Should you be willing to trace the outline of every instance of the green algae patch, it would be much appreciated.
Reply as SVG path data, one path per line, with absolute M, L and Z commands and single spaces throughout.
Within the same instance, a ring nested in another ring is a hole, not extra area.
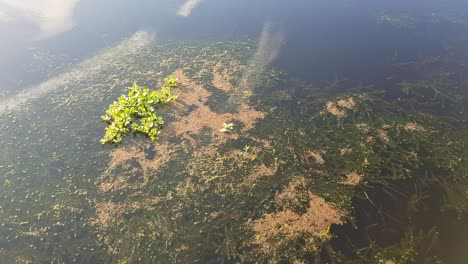
M 121 95 L 118 100 L 111 104 L 105 115 L 100 118 L 108 124 L 105 135 L 101 140 L 102 145 L 107 143 L 116 144 L 120 143 L 124 137 L 131 133 L 144 135 L 153 141 L 156 141 L 160 132 L 159 129 L 164 122 L 163 118 L 156 113 L 156 107 L 167 104 L 176 99 L 176 96 L 171 93 L 171 88 L 177 87 L 177 82 L 174 75 L 171 75 L 165 79 L 165 83 L 162 87 L 160 92 L 155 90 L 150 92 L 148 88 L 141 87 L 136 84 L 129 88 L 128 95 Z

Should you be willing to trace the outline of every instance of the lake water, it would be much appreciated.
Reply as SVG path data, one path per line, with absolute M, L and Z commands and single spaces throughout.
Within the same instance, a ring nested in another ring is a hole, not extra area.
M 468 225 L 468 113 L 468 1 L 372 1 L 186 0 L 113 0 L 0 0 L 0 253 L 0 263 L 392 263 L 468 263 Z M 165 119 L 155 143 L 141 135 L 127 136 L 120 145 L 101 145 L 107 124 L 100 119 L 109 106 L 133 84 L 159 90 L 168 75 L 177 77 L 176 100 L 155 110 Z

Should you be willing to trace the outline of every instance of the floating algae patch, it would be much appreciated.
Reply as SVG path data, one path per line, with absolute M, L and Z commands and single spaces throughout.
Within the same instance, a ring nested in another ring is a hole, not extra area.
M 329 232 L 331 224 L 342 224 L 344 213 L 334 207 L 334 205 L 326 202 L 323 198 L 315 195 L 308 190 L 305 178 L 300 177 L 294 180 L 281 192 L 275 198 L 281 210 L 277 212 L 264 214 L 261 218 L 254 221 L 252 227 L 255 233 L 252 243 L 257 246 L 260 255 L 268 256 L 269 259 L 282 259 L 291 254 L 291 261 L 302 261 L 303 259 L 299 252 L 316 252 L 320 250 L 320 245 L 325 241 L 329 239 Z M 290 247 L 290 243 L 294 244 L 298 241 L 303 241 L 303 248 L 300 250 Z M 297 255 L 297 260 L 292 256 Z

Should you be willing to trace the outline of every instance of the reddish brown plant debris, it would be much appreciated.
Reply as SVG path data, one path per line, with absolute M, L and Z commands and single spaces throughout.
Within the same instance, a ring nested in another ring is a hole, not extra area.
M 425 128 L 415 123 L 409 122 L 411 123 L 407 123 L 404 127 L 405 130 L 413 132 L 413 131 L 422 132 L 420 131 L 425 131 Z
M 203 65 L 202 70 L 196 74 L 196 77 L 201 77 L 210 72 L 213 76 L 213 80 L 219 80 L 218 77 L 222 78 L 221 82 L 236 83 L 236 76 L 248 70 L 246 65 L 241 65 L 237 59 L 230 55 L 228 51 L 224 51 L 223 53 L 217 54 L 212 56 L 210 60 L 203 60 L 201 61 Z M 216 87 L 225 91 L 232 92 L 232 86 L 228 85 L 215 85 Z
M 276 213 L 269 214 L 265 214 L 261 219 L 254 221 L 253 228 L 256 234 L 253 243 L 257 245 L 264 254 L 272 254 L 280 248 L 275 242 L 282 243 L 281 241 L 296 240 L 303 238 L 304 235 L 308 237 L 306 246 L 308 250 L 316 252 L 319 248 L 321 243 L 330 238 L 325 232 L 331 224 L 342 224 L 343 213 L 338 210 L 332 205 L 326 203 L 323 198 L 310 194 L 310 201 L 308 210 L 303 214 L 299 214 L 289 209 L 284 210 Z M 281 237 L 286 237 L 286 239 L 276 240 Z
M 157 144 L 149 143 L 135 145 L 125 148 L 117 148 L 110 153 L 110 159 L 108 167 L 99 179 L 100 189 L 102 192 L 117 191 L 130 187 L 129 180 L 131 179 L 140 178 L 139 182 L 143 185 L 147 184 L 153 172 L 168 162 L 176 147 L 167 142 Z M 155 157 L 152 159 L 146 158 L 145 149 L 153 148 L 156 153 Z M 135 162 L 140 166 L 133 166 Z
M 117 222 L 122 220 L 122 217 L 124 212 L 124 208 L 120 205 L 109 201 L 101 202 L 95 205 L 97 216 L 91 219 L 90 223 L 95 226 L 100 230 L 106 230 L 113 227 Z
M 352 152 L 352 148 L 342 148 L 344 149 L 340 149 L 341 156 L 342 155 L 344 155 Z
M 215 211 L 210 213 L 210 217 L 213 219 L 215 219 L 221 216 L 222 214 L 222 213 L 218 211 Z
M 276 174 L 278 167 L 278 165 L 275 165 L 268 167 L 264 164 L 260 164 L 262 165 L 257 166 L 254 172 L 252 173 L 255 175 L 268 176 L 272 176 Z
M 348 109 L 352 109 L 356 106 L 356 102 L 355 102 L 354 98 L 350 97 L 350 98 L 338 100 L 337 105 L 343 108 Z
M 313 161 L 318 164 L 320 165 L 324 165 L 325 163 L 325 161 L 323 157 L 321 152 L 313 151 L 307 151 L 304 156 L 308 160 L 310 160 L 310 158 L 313 158 Z
M 222 90 L 226 92 L 230 92 L 233 88 L 232 84 L 222 75 L 218 73 L 214 73 L 213 76 L 212 84 L 217 88 Z
M 384 143 L 388 143 L 390 140 L 388 134 L 388 132 L 382 129 L 379 129 L 378 131 L 379 135 L 378 136 Z
M 260 179 L 264 177 L 270 177 L 276 174 L 277 171 L 281 163 L 282 162 L 278 162 L 277 164 L 272 165 L 269 167 L 263 164 L 260 165 L 255 167 L 252 171 L 243 181 L 238 187 L 239 188 L 243 186 L 248 187 L 253 187 L 258 181 Z
M 101 183 L 100 185 L 100 189 L 102 192 L 117 191 L 127 188 L 129 186 L 128 181 L 129 180 L 125 177 L 116 177 L 111 181 L 106 181 Z
M 110 161 L 108 165 L 109 170 L 110 169 L 114 169 L 125 164 L 134 158 L 138 158 L 140 159 L 144 156 L 144 152 L 143 152 L 136 147 L 134 145 L 133 147 L 127 148 L 117 148 L 112 151 L 109 155 L 110 157 Z
M 338 118 L 342 118 L 346 116 L 346 111 L 344 110 L 340 110 L 335 103 L 330 101 L 326 103 L 326 111 L 331 114 Z
M 355 172 L 351 172 L 346 174 L 346 179 L 340 182 L 341 184 L 355 186 L 359 184 L 363 177 Z
M 336 102 L 330 101 L 325 104 L 325 111 L 329 113 L 338 118 L 342 118 L 346 116 L 348 111 L 349 110 L 354 109 L 356 105 L 356 103 L 353 97 L 352 97 L 345 99 L 341 99 Z
M 247 131 L 253 128 L 257 122 L 265 117 L 265 113 L 256 110 L 252 107 L 245 104 L 241 104 L 239 108 L 239 112 L 235 117 L 235 119 L 243 123 L 245 127 L 243 131 Z
M 285 208 L 278 212 L 266 214 L 261 218 L 252 222 L 252 228 L 256 233 L 252 242 L 254 245 L 258 246 L 259 251 L 266 255 L 277 256 L 282 247 L 287 243 L 303 239 L 307 242 L 305 247 L 309 250 L 314 252 L 318 251 L 322 242 L 330 238 L 328 231 L 330 224 L 343 224 L 342 218 L 346 215 L 334 205 L 326 202 L 323 198 L 313 194 L 305 188 L 305 178 L 299 177 L 291 182 L 276 198 L 279 202 L 286 200 L 292 200 L 302 198 L 306 194 L 309 201 L 306 212 L 302 214 L 296 212 L 288 208 Z
M 224 123 L 238 121 L 244 124 L 244 131 L 252 129 L 258 120 L 264 118 L 264 113 L 260 112 L 245 104 L 240 105 L 236 113 L 217 113 L 212 111 L 205 103 L 212 94 L 200 86 L 191 81 L 180 69 L 174 74 L 183 85 L 180 89 L 183 90 L 177 100 L 178 109 L 175 115 L 177 120 L 168 126 L 169 134 L 182 137 L 195 144 L 191 135 L 198 135 L 205 129 L 209 130 L 212 137 L 219 141 L 224 142 L 229 139 L 234 139 L 238 137 L 236 133 L 224 133 L 220 131 Z M 197 108 L 186 115 L 180 115 L 181 109 L 184 114 L 192 107 Z
M 211 163 L 222 161 L 227 162 L 230 164 L 236 164 L 239 166 L 244 167 L 250 172 L 243 178 L 241 182 L 237 181 L 240 179 L 238 175 L 229 175 L 228 177 L 234 177 L 234 181 L 239 183 L 230 183 L 222 188 L 230 188 L 235 192 L 243 190 L 253 187 L 258 180 L 264 177 L 269 177 L 275 175 L 282 162 L 278 161 L 268 166 L 258 161 L 257 158 L 261 152 L 270 150 L 271 143 L 267 140 L 262 140 L 251 138 L 254 141 L 264 146 L 257 146 L 249 147 L 248 150 L 241 150 L 235 149 L 219 155 L 219 148 L 222 147 L 222 142 L 202 147 L 194 151 L 192 157 L 193 157 L 187 164 L 186 170 L 191 177 L 199 177 L 207 168 L 204 166 L 200 166 L 199 160 L 209 161 L 211 167 L 216 165 Z M 232 180 L 226 179 L 226 175 L 213 175 L 209 173 L 201 179 L 202 184 L 198 183 L 195 187 L 192 182 L 182 183 L 178 186 L 178 193 L 182 193 L 182 194 L 193 191 L 202 191 L 217 183 L 222 178 L 224 183 Z
M 281 202 L 285 200 L 293 200 L 297 198 L 298 194 L 302 192 L 305 189 L 306 185 L 306 181 L 304 177 L 295 177 L 283 191 L 276 196 L 276 200 L 281 201 Z

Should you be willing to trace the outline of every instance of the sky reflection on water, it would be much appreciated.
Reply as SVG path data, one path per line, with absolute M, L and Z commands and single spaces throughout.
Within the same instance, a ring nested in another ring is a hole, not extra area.
M 38 29 L 37 39 L 46 39 L 57 35 L 72 29 L 74 25 L 72 17 L 74 9 L 79 0 L 44 0 L 40 1 L 28 0 L 0 0 L 0 9 L 2 16 L 3 14 L 4 21 L 10 22 L 19 21 L 27 21 L 33 23 Z

